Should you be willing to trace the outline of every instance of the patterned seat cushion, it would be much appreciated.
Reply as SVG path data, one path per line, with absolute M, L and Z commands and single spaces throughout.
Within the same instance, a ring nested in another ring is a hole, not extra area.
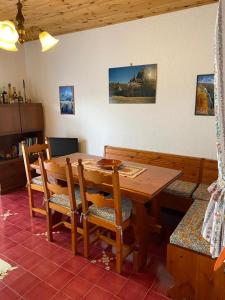
M 210 187 L 206 184 L 200 184 L 194 192 L 192 197 L 194 198 L 192 199 L 198 199 L 206 201 L 209 201 L 210 200 L 210 196 L 211 196 L 209 192 L 208 191 L 208 187 Z
M 195 183 L 179 180 L 176 180 L 165 189 L 166 194 L 167 193 L 172 194 L 179 196 L 187 197 L 188 198 L 192 196 L 192 194 L 197 186 L 197 184 Z
M 38 177 L 33 177 L 32 179 L 32 183 L 35 184 L 39 185 L 43 185 L 42 177 L 40 176 L 36 176 Z
M 70 204 L 69 197 L 66 195 L 58 195 L 54 194 L 49 200 L 51 202 L 59 205 L 62 206 L 69 208 L 70 208 Z M 79 207 L 81 204 L 80 190 L 78 186 L 76 186 L 75 189 L 75 197 L 77 206 Z
M 200 200 L 195 200 L 194 202 L 171 236 L 170 237 L 170 243 L 198 252 L 203 254 L 210 255 L 210 245 L 201 235 L 201 231 L 205 213 L 208 203 L 204 201 Z
M 102 208 L 96 207 L 94 204 L 89 207 L 89 213 L 111 222 L 115 222 L 115 210 L 114 208 L 100 207 Z M 132 209 L 132 202 L 128 199 L 122 198 L 121 204 L 122 212 L 122 220 L 123 222 L 127 220 L 130 217 Z M 110 194 L 108 197 L 111 198 Z

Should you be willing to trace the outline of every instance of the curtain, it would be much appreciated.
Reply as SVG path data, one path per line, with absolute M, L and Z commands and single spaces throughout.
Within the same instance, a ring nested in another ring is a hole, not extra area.
M 209 191 L 211 194 L 211 198 L 206 211 L 202 229 L 202 235 L 210 244 L 210 251 L 213 258 L 218 257 L 225 246 L 225 76 L 224 78 L 225 72 L 225 0 L 220 0 L 218 9 L 216 25 L 215 44 L 215 114 L 216 122 L 217 144 L 218 174 L 218 180 L 209 187 Z

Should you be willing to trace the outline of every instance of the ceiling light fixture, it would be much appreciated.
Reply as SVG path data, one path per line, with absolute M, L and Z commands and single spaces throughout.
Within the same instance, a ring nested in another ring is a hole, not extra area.
M 25 19 L 22 12 L 23 6 L 20 0 L 18 0 L 17 7 L 17 11 L 16 20 L 17 26 L 15 27 L 14 23 L 10 21 L 6 21 L 0 22 L 0 48 L 1 48 L 8 51 L 18 51 L 16 44 L 18 41 L 21 45 L 22 44 L 26 41 L 26 33 L 24 23 L 25 23 Z M 32 26 L 32 29 L 37 29 L 40 33 L 39 32 L 39 37 L 42 47 L 42 52 L 43 52 L 47 51 L 55 46 L 59 41 L 52 36 L 47 32 L 42 30 L 38 27 L 36 26 Z

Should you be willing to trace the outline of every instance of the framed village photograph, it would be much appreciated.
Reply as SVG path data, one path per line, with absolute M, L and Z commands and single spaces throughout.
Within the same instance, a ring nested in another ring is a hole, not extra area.
M 75 114 L 74 96 L 74 86 L 60 86 L 59 89 L 60 106 L 60 110 L 61 114 L 66 114 L 70 115 Z
M 198 75 L 197 78 L 196 96 L 195 111 L 195 115 L 208 116 L 213 116 L 215 115 L 214 108 L 214 74 L 208 74 L 206 75 Z
M 109 69 L 109 103 L 118 104 L 143 104 L 156 103 L 157 74 L 157 64 L 150 64 L 148 65 L 143 65 L 122 67 L 112 68 Z

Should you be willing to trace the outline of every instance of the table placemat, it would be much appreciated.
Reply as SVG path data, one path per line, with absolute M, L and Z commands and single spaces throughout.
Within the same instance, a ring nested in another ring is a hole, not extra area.
M 121 176 L 127 177 L 132 179 L 135 178 L 146 170 L 146 168 L 139 167 L 132 165 L 130 165 L 126 163 L 127 164 L 122 164 L 118 171 Z M 111 170 L 107 170 L 100 168 L 97 164 L 97 160 L 83 159 L 82 161 L 82 165 L 83 163 L 85 169 L 89 170 L 98 171 L 105 173 L 109 173 L 109 175 L 112 171 Z M 78 163 L 79 162 L 75 162 L 71 164 L 73 167 L 77 167 Z

